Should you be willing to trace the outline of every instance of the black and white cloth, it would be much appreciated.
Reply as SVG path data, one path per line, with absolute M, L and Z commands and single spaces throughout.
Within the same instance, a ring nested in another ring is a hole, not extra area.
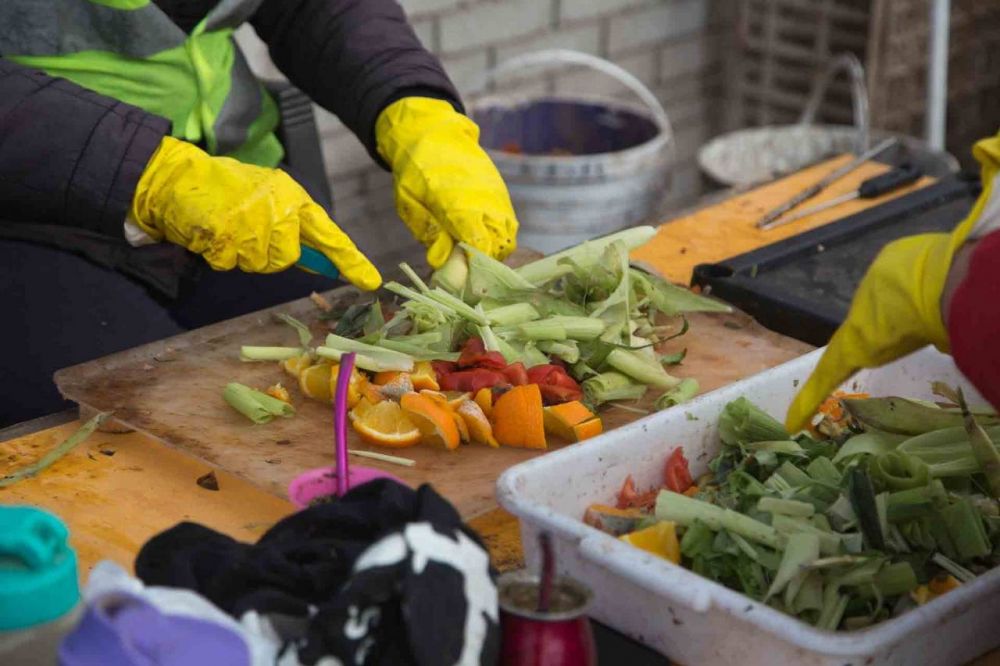
M 488 555 L 477 536 L 463 524 L 455 509 L 427 484 L 415 491 L 389 480 L 377 480 L 354 489 L 341 499 L 302 510 L 279 522 L 255 544 L 245 544 L 195 523 L 181 523 L 146 542 L 136 559 L 136 573 L 146 584 L 193 589 L 244 624 L 259 623 L 262 631 L 274 633 L 284 644 L 278 665 L 401 665 L 438 666 L 496 664 L 500 638 L 496 586 Z

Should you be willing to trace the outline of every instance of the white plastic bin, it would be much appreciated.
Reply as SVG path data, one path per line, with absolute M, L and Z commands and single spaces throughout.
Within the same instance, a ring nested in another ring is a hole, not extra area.
M 581 522 L 588 504 L 612 502 L 627 475 L 632 474 L 639 489 L 660 484 L 666 456 L 677 446 L 682 446 L 695 476 L 706 471 L 707 463 L 718 450 L 717 419 L 725 403 L 744 395 L 780 420 L 797 389 L 818 361 L 820 350 L 810 354 L 596 438 L 512 467 L 497 482 L 499 503 L 520 519 L 527 560 L 530 567 L 538 567 L 537 536 L 541 529 L 552 533 L 560 570 L 587 583 L 595 593 L 592 616 L 650 646 L 686 666 L 710 664 L 866 666 L 870 664 L 927 665 L 959 665 L 1000 644 L 1000 569 L 995 569 L 968 584 L 898 618 L 855 632 L 823 632 L 685 569 L 634 548 Z M 960 384 L 973 402 L 983 401 L 946 356 L 928 348 L 883 368 L 861 373 L 845 386 L 845 390 L 931 399 L 930 380 L 941 380 Z

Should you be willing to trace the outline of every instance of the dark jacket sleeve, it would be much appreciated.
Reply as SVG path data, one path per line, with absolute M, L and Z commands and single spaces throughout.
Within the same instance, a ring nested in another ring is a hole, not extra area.
M 169 129 L 169 121 L 72 83 L 0 57 L 0 199 L 3 203 L 3 219 L 33 223 L 77 227 L 115 237 L 123 236 L 122 226 L 139 178 L 153 152 Z
M 377 159 L 374 130 L 378 115 L 386 106 L 403 97 L 416 95 L 447 100 L 462 112 L 459 96 L 437 58 L 422 47 L 397 0 L 264 0 L 251 22 L 258 35 L 267 43 L 273 61 L 292 83 L 319 104 L 333 113 L 362 141 L 372 156 Z

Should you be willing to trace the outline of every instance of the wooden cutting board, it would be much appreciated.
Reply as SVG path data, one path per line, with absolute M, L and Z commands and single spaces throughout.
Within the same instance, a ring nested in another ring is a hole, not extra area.
M 273 312 L 286 312 L 310 324 L 318 335 L 327 328 L 314 304 L 307 298 L 57 372 L 55 379 L 63 395 L 84 407 L 112 412 L 120 422 L 283 497 L 290 480 L 303 470 L 333 464 L 332 406 L 303 398 L 296 385 L 291 389 L 296 416 L 256 426 L 228 406 L 222 398 L 222 389 L 231 380 L 262 388 L 279 381 L 292 384 L 276 363 L 243 363 L 238 360 L 239 345 L 298 345 L 296 334 L 289 327 L 274 320 Z M 688 348 L 687 360 L 675 370 L 678 376 L 697 376 L 703 390 L 710 390 L 794 358 L 811 349 L 808 345 L 763 329 L 745 314 L 701 314 L 691 317 L 691 332 L 667 344 L 664 352 Z M 497 476 L 508 467 L 539 454 L 534 451 L 469 445 L 452 452 L 418 446 L 395 452 L 418 461 L 412 469 L 353 457 L 351 462 L 385 469 L 411 484 L 431 483 L 468 518 L 495 508 L 494 487 Z M 641 418 L 639 414 L 612 408 L 603 414 L 607 429 Z M 344 303 L 360 298 L 356 292 L 346 289 L 332 292 L 326 297 Z M 381 451 L 360 441 L 351 431 L 350 448 Z
M 873 199 L 856 199 L 768 230 L 756 229 L 756 222 L 766 213 L 853 159 L 854 155 L 841 155 L 749 191 L 732 196 L 717 204 L 705 207 L 662 224 L 651 240 L 631 253 L 633 262 L 672 281 L 689 285 L 694 267 L 700 264 L 718 262 L 827 224 L 904 195 L 934 182 L 934 178 L 924 177 L 910 185 Z M 837 181 L 801 206 L 809 207 L 856 190 L 864 180 L 886 172 L 891 167 L 879 162 L 869 161 Z

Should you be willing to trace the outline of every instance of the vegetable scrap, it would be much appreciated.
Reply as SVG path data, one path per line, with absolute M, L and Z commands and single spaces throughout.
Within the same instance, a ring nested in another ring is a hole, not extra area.
M 971 410 L 960 392 L 936 383 L 933 390 L 948 401 L 941 404 L 904 398 L 839 393 L 824 403 L 812 429 L 793 435 L 765 411 L 743 397 L 727 404 L 718 419 L 720 450 L 696 483 L 681 448 L 670 451 L 657 487 L 641 490 L 630 475 L 625 479 L 613 506 L 593 504 L 583 514 L 585 523 L 817 627 L 829 630 L 857 630 L 899 615 L 951 591 L 1000 564 L 1000 506 L 998 490 L 1000 419 L 994 412 Z
M 63 457 L 92 435 L 95 430 L 110 417 L 110 413 L 100 412 L 90 419 L 68 437 L 37 461 L 6 475 L 0 477 L 0 488 L 10 486 L 22 480 L 36 476 Z M 106 453 L 102 450 L 105 455 L 114 455 L 114 451 Z
M 243 361 L 278 361 L 307 398 L 330 402 L 342 354 L 355 352 L 357 368 L 352 375 L 349 402 L 352 424 L 366 442 L 392 448 L 420 443 L 455 451 L 462 443 L 546 449 L 550 437 L 573 444 L 604 432 L 598 409 L 615 406 L 647 413 L 624 402 L 639 400 L 651 388 L 660 393 L 655 408 L 664 409 L 688 401 L 698 393 L 697 379 L 671 376 L 664 367 L 682 364 L 685 352 L 659 355 L 655 347 L 688 331 L 687 312 L 728 312 L 731 308 L 630 266 L 629 250 L 645 242 L 656 232 L 650 227 L 639 227 L 594 240 L 514 269 L 463 243 L 426 283 L 407 263 L 399 264 L 410 285 L 390 281 L 384 288 L 400 299 L 386 308 L 377 300 L 323 315 L 338 319 L 331 332 L 315 347 L 310 329 L 287 314 L 279 317 L 297 333 L 298 346 L 243 346 L 239 355 Z M 243 405 L 256 422 L 270 413 Z M 284 394 L 272 386 L 270 396 L 284 402 Z

